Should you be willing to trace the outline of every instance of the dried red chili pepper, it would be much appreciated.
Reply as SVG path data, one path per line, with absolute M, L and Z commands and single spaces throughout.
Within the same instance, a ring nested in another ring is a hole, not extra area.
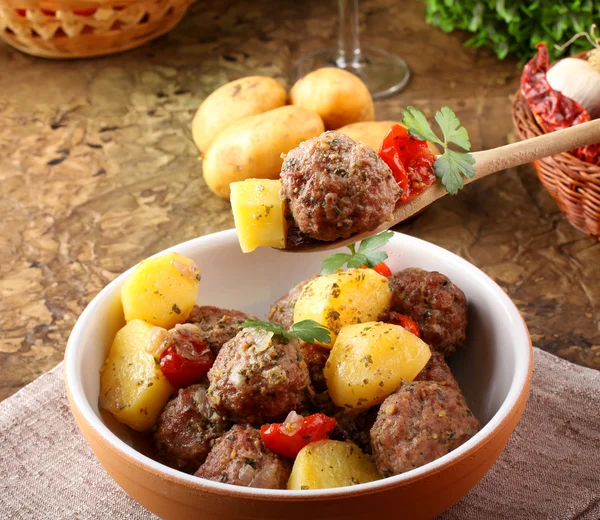
M 538 53 L 524 67 L 520 84 L 521 92 L 534 113 L 543 129 L 548 132 L 573 126 L 591 120 L 589 113 L 578 103 L 574 100 L 553 89 L 547 80 L 546 75 L 549 65 L 549 56 L 545 42 L 537 45 Z M 600 165 L 600 145 L 596 144 L 577 149 L 570 152 L 581 160 Z

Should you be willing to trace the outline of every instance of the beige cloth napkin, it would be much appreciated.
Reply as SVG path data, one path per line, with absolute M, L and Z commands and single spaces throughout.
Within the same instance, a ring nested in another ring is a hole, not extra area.
M 480 483 L 463 499 L 439 518 L 446 520 L 457 519 L 495 520 L 499 518 L 515 519 L 600 520 L 600 372 L 580 367 L 535 349 L 535 366 L 530 398 L 523 417 L 500 458 Z M 63 385 L 62 364 L 0 404 L 0 520 L 111 519 L 146 520 L 156 518 L 131 499 L 114 483 L 98 462 L 78 430 L 70 413 Z

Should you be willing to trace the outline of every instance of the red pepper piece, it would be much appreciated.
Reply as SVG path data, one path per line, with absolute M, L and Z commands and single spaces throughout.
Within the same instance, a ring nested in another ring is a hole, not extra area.
M 376 272 L 383 276 L 388 278 L 392 276 L 392 273 L 390 269 L 385 262 L 381 262 L 381 263 L 376 264 L 373 268 Z M 369 267 L 363 264 L 361 268 L 367 268 Z
M 165 339 L 166 347 L 160 358 L 160 369 L 170 383 L 177 388 L 183 388 L 199 382 L 212 366 L 214 359 L 214 355 L 205 341 L 200 335 L 199 331 L 192 326 L 178 326 L 169 331 Z
M 433 168 L 436 158 L 429 148 L 427 142 L 412 136 L 404 126 L 394 125 L 387 133 L 382 143 L 379 153 L 380 158 L 389 166 L 396 180 L 403 191 L 399 201 L 404 203 L 420 194 L 434 182 L 436 177 Z
M 401 326 L 416 336 L 421 338 L 420 330 L 416 322 L 407 316 L 391 310 L 388 314 L 387 322 L 393 324 Z
M 537 44 L 538 54 L 531 59 L 523 68 L 520 84 L 521 93 L 533 111 L 543 129 L 548 132 L 573 126 L 591 120 L 589 113 L 577 102 L 551 87 L 546 76 L 549 65 L 549 54 L 545 43 Z M 596 164 L 600 164 L 600 144 L 595 144 L 571 151 L 571 153 L 582 160 Z
M 276 423 L 263 425 L 260 430 L 262 439 L 266 446 L 272 451 L 282 456 L 289 458 L 295 458 L 301 449 L 310 443 L 315 441 L 328 439 L 336 424 L 335 419 L 319 413 L 304 417 L 298 415 L 293 412 L 288 417 L 284 423 Z
M 26 17 L 26 9 L 22 9 L 18 8 L 20 9 L 16 9 L 17 14 L 22 17 Z

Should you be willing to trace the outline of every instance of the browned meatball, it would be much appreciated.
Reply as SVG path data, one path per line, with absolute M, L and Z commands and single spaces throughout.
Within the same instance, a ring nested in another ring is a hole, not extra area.
M 264 444 L 260 436 L 259 430 L 247 425 L 236 424 L 217 442 L 209 454 L 204 464 L 198 468 L 195 475 L 206 479 L 240 486 L 275 489 L 285 489 L 291 472 L 291 463 L 285 459 L 270 451 Z
M 299 342 L 281 337 L 257 328 L 246 328 L 225 344 L 221 350 L 208 374 L 210 383 L 208 395 L 212 405 L 221 415 L 237 422 L 246 422 L 257 425 L 275 421 L 282 418 L 291 410 L 299 411 L 305 409 L 313 394 L 308 369 L 299 352 Z
M 468 440 L 480 429 L 479 421 L 474 417 L 460 391 L 449 386 L 428 381 L 419 381 L 404 384 L 383 402 L 370 433 L 374 459 L 380 473 L 385 477 L 402 473 L 426 464 L 448 453 Z
M 414 381 L 430 381 L 435 382 L 459 389 L 459 386 L 443 356 L 443 355 L 438 352 L 433 351 L 431 357 L 428 362 L 419 374 L 415 377 Z
M 445 276 L 438 272 L 431 272 L 416 268 L 410 268 L 394 274 L 390 279 L 390 286 L 392 293 L 391 310 L 404 314 L 414 320 L 420 328 L 422 339 L 435 350 L 447 356 L 454 352 L 466 339 L 467 317 L 467 305 L 464 293 Z
M 330 353 L 330 349 L 311 343 L 303 342 L 300 346 L 300 353 L 307 365 L 311 382 L 314 389 L 318 392 L 322 392 L 326 390 L 327 386 L 323 372 Z
M 294 307 L 305 285 L 317 277 L 313 276 L 294 286 L 290 291 L 271 306 L 268 318 L 272 322 L 280 324 L 288 329 L 292 326 L 293 322 Z
M 375 422 L 378 413 L 379 407 L 375 406 L 363 411 L 354 411 L 339 409 L 334 416 L 336 420 L 336 428 L 334 431 L 334 437 L 343 440 L 348 440 L 353 442 L 359 446 L 365 453 L 372 454 L 370 430 Z
M 389 219 L 401 192 L 389 168 L 374 151 L 364 144 L 356 143 L 346 135 L 330 131 L 303 142 L 288 153 L 282 166 L 281 175 L 282 184 L 281 197 L 286 201 L 289 212 L 300 232 L 313 239 L 328 241 L 347 237 L 353 234 L 372 230 Z
M 224 309 L 212 306 L 199 306 L 195 305 L 187 321 L 196 325 L 201 331 L 203 338 L 216 356 L 223 345 L 237 334 L 241 329 L 240 325 L 250 317 L 241 311 Z
M 185 389 L 181 389 L 176 397 L 167 404 L 159 416 L 153 439 L 160 460 L 167 465 L 186 472 L 193 473 L 204 461 L 215 441 L 225 432 L 229 425 L 211 408 L 206 395 L 206 387 L 202 385 L 194 385 Z

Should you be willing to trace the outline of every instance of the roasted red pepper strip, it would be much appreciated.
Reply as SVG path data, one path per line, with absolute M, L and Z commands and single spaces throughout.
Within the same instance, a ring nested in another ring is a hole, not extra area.
M 524 66 L 520 84 L 521 93 L 531 108 L 543 129 L 548 132 L 573 126 L 591 120 L 589 113 L 577 102 L 551 87 L 546 76 L 549 64 L 548 50 L 545 43 L 537 44 L 538 54 Z M 580 148 L 569 152 L 582 160 L 596 164 L 600 164 L 600 144 Z
M 214 355 L 205 341 L 199 336 L 200 332 L 189 326 L 177 327 L 170 330 L 165 339 L 166 347 L 160 358 L 160 369 L 172 386 L 179 388 L 184 388 L 200 381 L 213 365 Z
M 278 423 L 263 425 L 260 430 L 262 439 L 266 446 L 275 453 L 288 458 L 295 458 L 301 449 L 310 443 L 315 441 L 328 439 L 336 424 L 336 420 L 323 414 L 318 413 L 306 417 L 296 416 L 296 419 L 290 422 Z M 288 433 L 284 433 L 287 429 Z
M 400 325 L 408 331 L 420 338 L 421 336 L 420 330 L 416 322 L 407 316 L 391 310 L 388 314 L 388 318 L 386 321 L 393 324 Z
M 376 264 L 373 268 L 377 273 L 383 276 L 388 278 L 392 276 L 392 273 L 390 269 L 385 262 L 381 262 L 381 263 Z M 368 268 L 368 266 L 364 265 L 361 266 L 364 268 Z
M 436 157 L 430 150 L 427 142 L 412 136 L 404 126 L 394 125 L 387 133 L 382 143 L 379 153 L 380 158 L 389 166 L 396 180 L 403 191 L 399 201 L 404 203 L 417 196 L 433 183 L 436 179 L 433 167 Z

